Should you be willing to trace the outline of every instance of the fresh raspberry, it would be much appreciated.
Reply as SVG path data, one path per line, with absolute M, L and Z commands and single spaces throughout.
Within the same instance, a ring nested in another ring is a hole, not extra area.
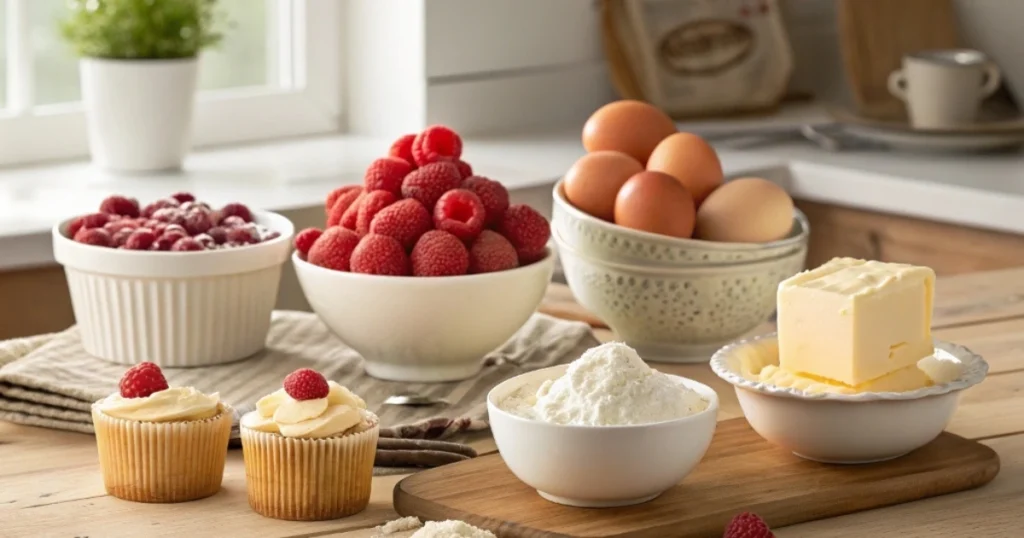
M 415 167 L 415 160 L 412 153 L 412 146 L 416 136 L 415 134 L 406 134 L 397 139 L 392 145 L 389 150 L 388 155 L 394 157 L 401 158 L 410 164 L 410 166 Z
M 135 228 L 123 228 L 111 234 L 111 243 L 113 247 L 117 248 L 121 248 L 126 244 L 127 240 L 135 230 Z
M 388 191 L 378 190 L 367 193 L 359 204 L 358 209 L 356 228 L 357 233 L 361 236 L 366 235 L 369 231 L 370 224 L 375 216 L 383 209 L 397 201 L 396 195 Z
M 429 211 L 418 201 L 414 199 L 404 199 L 396 202 L 377 213 L 370 224 L 369 233 L 389 236 L 399 241 L 405 249 L 411 249 L 422 235 L 433 228 L 433 222 Z
M 365 190 L 364 190 L 349 207 L 342 216 L 339 225 L 348 229 L 355 231 L 358 223 L 358 219 L 359 209 L 367 194 Z
M 309 400 L 325 398 L 329 395 L 330 387 L 323 375 L 309 368 L 301 368 L 290 373 L 283 381 L 283 386 L 286 393 L 295 400 Z
M 244 226 L 248 223 L 240 217 L 236 216 L 229 216 L 222 219 L 219 224 L 223 227 L 227 229 L 235 228 Z
M 180 209 L 185 212 L 196 210 L 201 210 L 213 216 L 213 211 L 210 205 L 204 202 L 198 202 L 194 200 L 189 201 L 181 202 Z M 188 196 L 192 196 L 186 193 L 184 194 Z
M 191 235 L 196 235 L 206 233 L 214 224 L 211 214 L 201 209 L 193 209 L 185 213 L 183 227 Z
M 472 244 L 469 250 L 469 273 L 483 273 L 501 271 L 515 268 L 519 266 L 518 255 L 514 246 L 503 236 L 491 230 L 483 230 L 478 237 Z
M 336 226 L 327 229 L 311 244 L 305 259 L 310 263 L 324 268 L 342 271 L 349 271 L 353 251 L 360 242 L 360 237 L 354 231 Z
M 466 274 L 469 266 L 469 255 L 465 246 L 458 237 L 446 231 L 438 230 L 431 230 L 422 235 L 413 248 L 411 254 L 412 272 L 414 276 L 453 276 Z
M 401 243 L 394 238 L 384 235 L 370 233 L 362 238 L 351 254 L 351 270 L 358 273 L 384 275 L 404 276 L 410 274 L 410 262 Z
M 402 181 L 412 170 L 412 166 L 402 158 L 394 157 L 386 157 L 375 160 L 367 169 L 364 176 L 364 187 L 367 192 L 378 190 L 388 191 L 397 196 L 401 194 Z
M 174 224 L 166 224 L 164 231 L 166 233 L 177 233 L 185 236 L 189 235 L 186 230 L 182 225 Z
M 217 244 L 215 240 L 209 235 L 204 233 L 205 234 L 198 234 L 192 238 L 200 244 L 201 244 L 203 248 L 207 250 L 214 249 Z
M 173 244 L 170 249 L 172 251 L 198 251 L 205 250 L 204 246 L 197 240 L 191 237 L 183 237 Z
M 173 231 L 166 231 L 155 240 L 150 246 L 150 250 L 161 251 L 169 251 L 174 244 L 179 240 L 187 236 L 183 232 Z
M 208 235 L 213 239 L 215 243 L 219 245 L 223 244 L 227 242 L 227 228 L 220 226 L 216 226 L 207 231 L 207 235 Z
M 220 221 L 229 216 L 237 216 L 241 218 L 246 222 L 252 222 L 253 220 L 252 214 L 248 207 L 240 203 L 230 203 L 219 209 Z
M 124 229 L 134 229 L 140 226 L 134 219 L 119 219 L 117 220 L 112 220 L 106 223 L 102 228 L 112 235 Z
M 355 190 L 357 191 L 363 188 L 358 185 L 345 185 L 347 186 L 340 187 L 331 191 L 328 195 L 325 202 L 325 213 L 329 215 L 332 208 L 339 198 L 346 193 Z
M 456 166 L 449 162 L 437 162 L 423 166 L 406 176 L 402 184 L 401 193 L 404 198 L 412 198 L 420 201 L 428 210 L 432 210 L 437 201 L 445 192 L 459 187 L 462 179 Z
M 294 243 L 295 247 L 303 256 L 307 255 L 310 249 L 315 242 L 322 235 L 323 230 L 316 228 L 306 228 L 295 235 Z
M 173 194 L 169 197 L 177 201 L 181 204 L 185 204 L 189 202 L 195 202 L 196 198 L 193 194 L 185 192 L 180 192 Z
M 354 188 L 347 190 L 339 195 L 330 209 L 326 223 L 327 227 L 337 226 L 341 221 L 343 216 L 353 203 L 362 195 L 363 191 L 362 187 L 356 186 Z
M 99 212 L 115 215 L 119 215 L 134 218 L 140 216 L 140 210 L 138 201 L 134 199 L 123 196 L 116 195 L 112 195 L 102 201 L 99 208 Z
M 427 128 L 416 136 L 412 144 L 411 152 L 416 164 L 421 167 L 447 157 L 459 159 L 462 151 L 462 141 L 458 134 L 447 127 L 440 125 L 435 125 Z
M 124 244 L 124 249 L 135 250 L 149 250 L 158 237 L 150 228 L 138 228 L 130 233 Z
M 743 512 L 735 516 L 726 527 L 723 538 L 774 538 L 774 535 L 764 520 L 755 514 L 748 512 Z
M 178 208 L 174 207 L 174 208 L 169 207 L 156 210 L 152 216 L 153 219 L 170 224 L 175 224 L 184 226 L 185 222 L 185 214 Z
M 461 240 L 468 243 L 473 241 L 483 229 L 486 215 L 484 206 L 479 197 L 471 191 L 463 189 L 455 189 L 447 192 L 439 199 L 434 208 L 433 218 L 436 229 L 452 233 Z
M 550 228 L 547 220 L 538 212 L 531 207 L 523 204 L 509 206 L 497 229 L 516 248 L 519 258 L 520 264 L 524 265 L 540 259 L 544 256 L 546 244 L 550 236 Z
M 141 215 L 150 218 L 158 210 L 170 207 L 176 208 L 180 206 L 180 202 L 173 198 L 166 198 L 157 200 L 147 205 L 142 211 Z
M 260 238 L 255 228 L 247 226 L 242 226 L 228 229 L 226 235 L 226 239 L 228 243 L 234 243 L 242 245 L 260 243 Z
M 82 229 L 99 228 L 103 227 L 112 220 L 112 216 L 105 213 L 95 213 L 84 215 L 72 220 L 69 224 L 68 229 L 68 237 L 74 238 L 78 231 Z
M 168 383 L 159 366 L 151 362 L 142 362 L 127 370 L 123 375 L 119 384 L 120 395 L 125 398 L 143 398 L 160 391 L 168 389 Z
M 113 245 L 111 236 L 107 231 L 102 228 L 81 228 L 75 235 L 73 240 L 77 242 L 96 246 L 109 247 Z
M 486 219 L 485 224 L 490 227 L 496 226 L 501 220 L 509 206 L 509 194 L 506 188 L 499 182 L 480 176 L 472 176 L 463 180 L 461 188 L 471 191 L 479 197 L 482 202 L 486 212 Z
M 461 178 L 464 180 L 469 177 L 473 176 L 473 170 L 470 164 L 460 159 L 455 159 L 453 162 L 459 170 Z

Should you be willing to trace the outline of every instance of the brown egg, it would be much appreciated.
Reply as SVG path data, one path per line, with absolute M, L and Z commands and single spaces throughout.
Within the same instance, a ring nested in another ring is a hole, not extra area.
M 646 164 L 648 158 L 658 143 L 671 134 L 677 132 L 674 122 L 661 110 L 645 102 L 633 100 L 622 100 L 607 104 L 593 113 L 584 125 L 582 136 L 584 148 L 589 152 L 605 150 L 619 151 L 628 154 L 642 164 Z
M 695 208 L 691 194 L 672 176 L 659 172 L 643 171 L 630 178 L 619 191 L 615 203 L 615 223 L 629 228 L 681 238 L 689 238 L 693 232 L 695 220 Z
M 691 192 L 698 208 L 710 193 L 722 184 L 724 177 L 722 167 L 716 151 L 702 138 L 694 134 L 680 132 L 671 135 L 660 142 L 652 152 L 647 162 L 647 169 L 666 173 L 676 178 Z
M 616 151 L 599 151 L 582 156 L 566 173 L 563 184 L 564 193 L 569 202 L 581 210 L 595 217 L 610 221 L 614 219 L 615 199 L 621 187 L 629 178 L 643 170 L 642 165 L 630 156 Z
M 696 238 L 713 241 L 758 243 L 779 240 L 788 235 L 792 228 L 794 208 L 793 200 L 783 188 L 765 179 L 751 177 L 737 179 L 727 182 L 709 195 L 697 211 Z

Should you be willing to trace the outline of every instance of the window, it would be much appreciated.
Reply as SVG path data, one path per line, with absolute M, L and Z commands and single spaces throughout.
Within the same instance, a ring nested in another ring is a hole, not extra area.
M 340 125 L 340 53 L 341 5 L 337 0 L 219 0 L 219 5 L 231 23 L 220 46 L 203 53 L 200 62 L 200 77 L 193 130 L 193 147 L 337 131 Z M 88 154 L 84 115 L 81 107 L 77 59 L 59 33 L 59 22 L 67 11 L 65 0 L 0 0 L 0 166 L 84 156 Z

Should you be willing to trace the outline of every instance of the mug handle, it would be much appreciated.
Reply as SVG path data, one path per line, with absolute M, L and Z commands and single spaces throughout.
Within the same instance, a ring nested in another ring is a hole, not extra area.
M 984 74 L 982 88 L 982 98 L 986 98 L 993 94 L 998 88 L 1001 82 L 1001 74 L 999 68 L 993 64 L 987 64 Z
M 898 69 L 891 73 L 888 79 L 888 89 L 891 94 L 902 101 L 907 101 L 906 86 L 906 78 L 902 69 Z

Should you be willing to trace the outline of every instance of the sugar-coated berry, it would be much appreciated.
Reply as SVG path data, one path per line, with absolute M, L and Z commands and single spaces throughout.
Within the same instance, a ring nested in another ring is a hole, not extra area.
M 523 204 L 509 206 L 498 226 L 498 231 L 507 238 L 517 251 L 521 266 L 543 258 L 546 251 L 546 244 L 550 237 L 550 227 L 547 220 L 538 212 L 531 207 Z
M 73 240 L 80 243 L 103 247 L 109 247 L 113 245 L 111 236 L 107 231 L 102 228 L 81 228 L 75 235 Z
M 413 169 L 409 163 L 401 158 L 389 156 L 375 160 L 369 166 L 364 175 L 364 189 L 368 192 L 379 190 L 390 192 L 397 197 L 401 194 L 402 181 Z
M 330 387 L 323 375 L 316 371 L 308 368 L 303 368 L 294 371 L 284 378 L 283 387 L 285 391 L 291 398 L 301 401 L 325 398 L 329 395 Z
M 489 227 L 495 227 L 501 220 L 510 203 L 508 190 L 499 182 L 480 176 L 470 176 L 462 181 L 461 188 L 471 191 L 478 196 L 483 204 L 486 214 L 486 220 L 485 225 Z
M 417 276 L 454 276 L 466 274 L 469 266 L 469 254 L 463 242 L 456 236 L 446 231 L 440 230 L 431 230 L 422 235 L 413 248 L 411 253 L 412 275 Z
M 78 231 L 82 229 L 97 228 L 102 228 L 113 219 L 111 215 L 104 213 L 94 213 L 74 218 L 69 224 L 67 233 L 69 237 L 74 238 Z
M 358 191 L 362 189 L 359 185 L 345 185 L 347 186 L 340 187 L 331 191 L 326 198 L 325 205 L 325 214 L 329 215 L 334 205 L 341 196 L 346 193 L 352 191 Z
M 354 231 L 338 226 L 327 229 L 313 242 L 306 255 L 306 260 L 310 263 L 324 268 L 342 271 L 349 271 L 351 267 L 351 258 L 354 250 L 360 241 L 359 235 Z
M 401 191 L 403 198 L 411 198 L 420 201 L 427 209 L 431 211 L 439 198 L 446 192 L 452 189 L 458 188 L 462 180 L 457 168 L 452 162 L 436 162 L 423 166 L 407 175 L 403 181 Z
M 135 231 L 135 228 L 122 228 L 111 234 L 111 246 L 116 248 L 120 248 L 124 246 L 127 241 L 128 237 Z
M 253 218 L 251 212 L 248 207 L 240 203 L 229 203 L 221 208 L 218 213 L 220 216 L 220 221 L 229 216 L 238 216 L 246 222 L 252 222 Z
M 427 128 L 418 134 L 413 141 L 411 151 L 416 164 L 422 166 L 447 158 L 460 158 L 462 151 L 462 141 L 458 134 L 446 126 L 440 125 L 435 125 Z
M 199 208 L 188 210 L 185 214 L 183 226 L 189 234 L 194 235 L 205 233 L 214 225 L 211 213 Z
M 124 243 L 124 248 L 131 250 L 149 250 L 158 237 L 151 229 L 143 227 L 132 231 Z
M 220 226 L 216 226 L 211 228 L 207 231 L 207 235 L 211 237 L 217 245 L 221 245 L 227 242 L 227 228 Z
M 221 219 L 219 225 L 227 229 L 245 226 L 248 223 L 241 217 L 232 215 Z
M 141 215 L 145 217 L 151 218 L 155 212 L 161 209 L 172 207 L 177 208 L 182 204 L 173 198 L 166 198 L 157 200 L 147 205 L 142 211 Z
M 415 134 L 406 134 L 396 140 L 389 149 L 388 156 L 400 158 L 407 161 L 414 169 L 416 165 L 412 152 L 412 146 L 416 136 Z
M 255 229 L 255 228 L 247 226 L 239 226 L 227 230 L 226 237 L 228 243 L 245 244 L 253 244 L 258 243 L 260 239 Z
M 170 197 L 178 202 L 183 205 L 190 202 L 195 202 L 196 199 L 195 196 L 190 193 L 184 192 L 179 192 L 171 195 Z
M 422 235 L 433 228 L 433 222 L 429 211 L 418 201 L 414 199 L 404 199 L 396 202 L 378 212 L 370 223 L 369 232 L 373 234 L 379 234 L 389 236 L 399 241 L 405 249 L 411 249 Z
M 119 391 L 121 396 L 125 398 L 142 398 L 147 397 L 157 392 L 168 389 L 168 383 L 159 366 L 151 362 L 143 362 L 132 367 L 124 373 L 119 383 Z
M 317 228 L 307 228 L 297 233 L 294 239 L 295 248 L 303 255 L 307 255 L 314 242 L 320 237 L 324 230 Z
M 369 228 L 373 218 L 382 210 L 398 200 L 397 196 L 390 191 L 378 190 L 369 192 L 365 195 L 359 204 L 356 222 L 356 232 L 361 236 L 365 235 L 369 232 Z
M 179 252 L 184 251 L 196 251 L 205 250 L 205 247 L 198 241 L 194 238 L 190 237 L 183 237 L 177 241 L 171 246 L 170 250 Z
M 328 217 L 325 226 L 330 227 L 339 225 L 347 211 L 359 198 L 362 194 L 363 190 L 361 186 L 357 186 L 347 190 L 338 196 L 328 213 Z
M 491 230 L 483 230 L 471 246 L 469 250 L 469 272 L 474 274 L 500 271 L 512 269 L 519 266 L 518 255 L 514 246 L 503 236 Z
M 749 512 L 745 512 L 735 515 L 732 520 L 728 523 L 723 534 L 723 538 L 774 538 L 774 535 L 765 521 L 756 514 Z
M 112 195 L 102 201 L 99 208 L 100 212 L 114 215 L 118 215 L 133 218 L 140 216 L 140 210 L 138 201 L 132 198 L 118 195 Z
M 394 238 L 384 235 L 370 233 L 362 238 L 353 251 L 351 258 L 351 271 L 359 273 L 381 275 L 404 276 L 409 275 L 411 271 L 410 262 L 403 246 Z
M 476 194 L 466 189 L 454 189 L 443 194 L 434 207 L 433 218 L 436 229 L 449 232 L 461 240 L 468 243 L 473 241 L 479 234 L 484 226 L 486 215 L 484 205 Z
M 215 249 L 217 245 L 216 241 L 208 234 L 202 233 L 204 234 L 198 234 L 192 238 L 199 243 L 204 249 L 208 250 Z
M 152 216 L 153 219 L 170 224 L 176 224 L 182 227 L 185 223 L 185 215 L 179 208 L 175 207 L 173 208 L 169 207 L 156 210 Z
M 170 251 L 171 247 L 179 240 L 187 236 L 184 233 L 176 231 L 164 231 L 164 233 L 157 238 L 150 247 L 150 250 L 163 251 Z

